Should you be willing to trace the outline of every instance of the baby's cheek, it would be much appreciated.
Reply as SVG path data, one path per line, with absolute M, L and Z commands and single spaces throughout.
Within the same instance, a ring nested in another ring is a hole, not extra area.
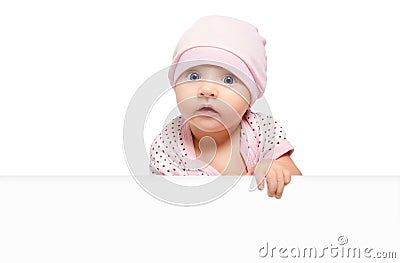
M 193 116 L 190 115 L 193 115 L 193 110 L 192 112 L 191 107 L 188 106 L 187 103 L 178 103 L 177 105 L 180 112 L 185 119 L 187 119 Z
M 250 102 L 250 96 L 251 96 L 249 91 L 246 87 L 246 86 L 238 84 L 235 84 L 229 89 L 225 91 L 228 92 L 232 98 L 233 99 L 242 99 L 245 104 L 249 104 Z
M 248 98 L 243 97 L 237 93 L 233 94 L 230 94 L 229 98 L 230 99 L 226 100 L 227 105 L 233 109 L 237 114 L 242 115 L 243 115 L 245 111 L 249 108 L 249 104 L 248 101 L 245 100 Z
M 183 108 L 187 102 L 188 98 L 190 98 L 189 94 L 181 89 L 175 89 L 176 101 L 178 107 L 181 108 L 181 107 Z
M 188 99 L 192 98 L 192 99 L 196 97 L 196 90 L 192 86 L 187 84 L 182 84 L 184 85 L 179 85 L 174 88 L 177 103 L 181 103 Z

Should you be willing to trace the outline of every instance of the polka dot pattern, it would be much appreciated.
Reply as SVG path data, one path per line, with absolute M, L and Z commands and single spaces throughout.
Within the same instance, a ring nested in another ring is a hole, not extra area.
M 209 175 L 210 169 L 200 168 L 194 168 L 191 165 L 195 159 L 194 147 L 191 138 L 191 134 L 189 126 L 182 116 L 178 116 L 169 123 L 163 129 L 154 140 L 150 149 L 150 173 L 160 175 Z M 286 135 L 281 125 L 269 115 L 258 113 L 254 113 L 249 110 L 243 115 L 241 126 L 241 154 L 246 163 L 248 170 L 255 164 L 249 160 L 258 161 L 268 158 L 276 158 L 294 149 L 286 139 Z M 219 172 L 212 172 L 214 174 Z

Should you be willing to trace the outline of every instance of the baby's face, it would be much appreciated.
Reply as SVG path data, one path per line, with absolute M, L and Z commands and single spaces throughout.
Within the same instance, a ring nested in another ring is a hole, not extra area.
M 206 132 L 217 132 L 225 129 L 237 127 L 240 123 L 243 115 L 249 107 L 250 103 L 250 93 L 244 84 L 233 74 L 229 71 L 223 68 L 211 65 L 200 65 L 187 70 L 177 79 L 175 88 L 176 98 L 179 110 L 185 119 L 189 120 L 190 124 Z

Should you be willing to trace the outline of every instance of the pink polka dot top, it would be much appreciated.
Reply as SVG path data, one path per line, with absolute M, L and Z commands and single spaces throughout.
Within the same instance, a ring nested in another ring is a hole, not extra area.
M 196 158 L 192 135 L 189 124 L 182 116 L 178 116 L 169 123 L 163 129 L 154 140 L 150 149 L 150 173 L 158 175 L 178 175 L 182 176 L 197 175 L 221 175 L 214 167 Z M 266 159 L 276 159 L 288 152 L 290 155 L 294 149 L 290 143 L 286 139 L 286 135 L 283 129 L 278 122 L 273 119 L 271 115 L 267 115 L 262 113 L 254 113 L 250 110 L 246 110 L 248 111 L 243 115 L 241 123 L 240 144 L 240 153 L 245 163 L 247 170 L 251 169 L 255 165 L 260 161 Z

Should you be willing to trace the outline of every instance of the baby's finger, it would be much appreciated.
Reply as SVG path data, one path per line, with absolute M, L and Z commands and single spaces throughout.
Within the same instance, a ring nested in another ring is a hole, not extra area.
M 260 183 L 258 185 L 259 190 L 263 190 L 265 187 L 265 181 L 263 178 Z
M 249 170 L 247 174 L 248 175 L 254 176 L 251 180 L 250 184 L 249 191 L 253 191 L 257 189 L 260 190 L 262 190 L 264 187 L 264 181 L 262 176 L 258 174 L 261 172 L 259 171 L 255 172 L 257 165 L 255 165 L 250 169 Z
M 279 173 L 278 175 L 277 173 L 277 185 L 276 193 L 275 195 L 277 199 L 281 198 L 283 191 L 285 182 L 284 181 L 284 177 L 283 173 Z
M 255 171 L 256 165 L 254 165 L 254 166 L 250 168 L 246 174 L 247 175 L 253 175 L 254 171 Z
M 254 174 L 258 188 L 259 190 L 263 190 L 265 185 L 264 184 L 264 180 L 266 173 L 265 165 L 261 162 L 257 164 L 255 170 L 254 169 Z
M 291 175 L 289 170 L 285 169 L 283 170 L 284 184 L 286 185 L 290 183 L 291 179 Z
M 268 173 L 266 178 L 268 190 L 268 196 L 272 197 L 273 196 L 275 195 L 277 188 L 277 175 L 275 170 L 274 169 L 270 169 L 270 171 Z

